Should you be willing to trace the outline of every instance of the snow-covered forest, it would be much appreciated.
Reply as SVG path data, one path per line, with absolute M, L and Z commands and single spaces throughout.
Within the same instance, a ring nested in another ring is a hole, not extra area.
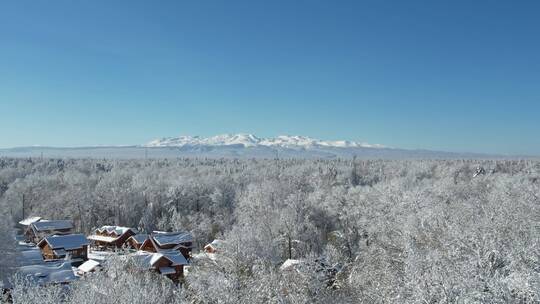
M 173 159 L 157 160 L 20 159 L 0 158 L 0 271 L 6 278 L 14 269 L 13 223 L 33 214 L 52 219 L 71 219 L 79 233 L 88 233 L 95 228 L 106 224 L 136 227 L 144 231 L 161 230 L 165 231 L 188 230 L 195 236 L 195 253 L 214 239 L 225 240 L 220 259 L 194 260 L 184 283 L 179 286 L 149 273 L 129 273 L 118 270 L 126 265 L 114 260 L 106 270 L 67 286 L 35 287 L 16 284 L 13 293 L 16 303 L 199 303 L 540 303 L 540 161 L 424 161 L 294 160 Z M 294 266 L 282 267 L 287 260 L 294 260 Z

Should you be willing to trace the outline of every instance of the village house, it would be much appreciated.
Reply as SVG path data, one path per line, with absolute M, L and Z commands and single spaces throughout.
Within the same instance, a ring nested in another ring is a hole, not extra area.
M 147 240 L 148 240 L 149 236 L 148 234 L 138 234 L 133 236 L 132 236 L 128 239 L 126 243 L 128 248 L 139 250 L 143 243 Z
M 41 241 L 37 245 L 40 249 L 45 260 L 65 259 L 69 259 L 75 262 L 85 262 L 88 258 L 88 239 L 82 234 L 73 234 L 69 235 L 55 235 L 46 237 Z
M 193 245 L 193 238 L 190 232 L 166 232 L 154 231 L 141 245 L 139 250 L 150 252 L 158 252 L 166 250 L 178 251 L 182 253 L 186 258 L 190 258 Z
M 71 233 L 73 228 L 72 222 L 68 220 L 39 220 L 29 224 L 25 232 L 25 237 L 27 241 L 33 242 L 37 244 L 44 238 L 48 236 L 57 235 L 66 235 Z
M 92 247 L 100 249 L 114 249 L 121 248 L 125 245 L 127 240 L 131 237 L 137 234 L 137 230 L 133 228 L 124 227 L 116 226 L 103 226 L 95 230 L 93 235 L 90 235 L 88 238 L 91 242 Z
M 224 246 L 225 242 L 225 241 L 215 239 L 217 240 L 215 240 L 208 244 L 204 247 L 204 251 L 207 253 L 213 254 L 222 250 Z
M 184 275 L 184 266 L 189 265 L 189 264 L 185 257 L 178 251 L 171 250 L 155 253 L 146 253 L 135 256 L 136 261 L 136 265 L 140 268 L 144 270 L 150 270 L 165 276 L 172 280 L 174 282 L 178 283 Z

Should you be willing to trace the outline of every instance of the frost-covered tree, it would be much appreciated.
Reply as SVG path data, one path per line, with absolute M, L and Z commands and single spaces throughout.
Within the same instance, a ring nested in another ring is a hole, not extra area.
M 187 275 L 185 285 L 176 289 L 153 277 L 119 275 L 118 280 L 109 272 L 90 277 L 70 286 L 69 298 L 83 303 L 105 291 L 92 282 L 99 279 L 111 285 L 122 284 L 135 294 L 140 290 L 151 295 L 176 290 L 170 301 L 188 301 L 192 303 L 325 303 L 329 302 L 358 303 L 538 303 L 540 299 L 540 228 L 540 161 L 473 160 L 405 161 L 271 159 L 173 159 L 161 160 L 19 159 L 1 158 L 0 163 L 0 210 L 17 222 L 23 215 L 74 220 L 77 231 L 86 232 L 103 224 L 118 224 L 152 230 L 188 230 L 195 235 L 195 253 L 216 238 L 225 240 L 227 245 L 213 259 L 197 257 Z M 279 268 L 289 257 L 306 266 L 285 273 Z M 52 298 L 58 290 L 28 289 Z M 11 231 L 12 224 L 2 218 L 0 229 Z M 116 302 L 125 302 L 123 293 L 108 296 Z M 13 259 L 6 259 L 0 266 L 6 268 Z M 480 166 L 486 174 L 474 174 Z M 145 292 L 141 282 L 151 287 Z M 8 231 L 0 235 L 10 238 Z

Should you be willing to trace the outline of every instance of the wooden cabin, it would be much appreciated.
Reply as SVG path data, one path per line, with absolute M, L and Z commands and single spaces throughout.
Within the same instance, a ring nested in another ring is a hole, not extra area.
M 181 252 L 186 258 L 190 258 L 193 245 L 193 236 L 188 232 L 164 232 L 154 231 L 149 238 L 152 242 L 155 251 L 145 250 L 145 248 L 151 248 L 150 245 L 143 244 L 141 247 L 141 250 L 149 251 L 153 252 L 167 250 L 173 250 Z
M 140 246 L 139 250 L 147 252 L 155 253 L 159 251 L 160 248 L 156 245 L 152 237 L 150 236 L 145 240 L 143 242 Z
M 87 238 L 90 240 L 92 247 L 96 248 L 105 249 L 113 249 L 122 248 L 126 243 L 129 238 L 137 234 L 137 230 L 133 228 L 124 227 L 116 226 L 104 226 L 95 230 L 93 235 L 92 235 Z
M 88 260 L 88 239 L 82 234 L 71 234 L 69 235 L 55 235 L 46 237 L 41 241 L 37 245 L 40 249 L 45 260 L 65 259 L 67 258 L 84 261 Z
M 149 235 L 147 234 L 138 234 L 131 236 L 126 242 L 127 247 L 132 249 L 139 250 L 143 244 L 149 237 Z
M 212 254 L 220 251 L 223 249 L 225 241 L 215 239 L 217 240 L 215 240 L 208 244 L 204 247 L 204 251 L 207 253 L 211 253 Z
M 137 264 L 144 269 L 150 270 L 165 276 L 174 281 L 174 282 L 178 282 L 184 275 L 184 266 L 189 265 L 188 261 L 186 259 L 182 254 L 177 251 L 172 251 L 147 254 L 139 255 L 135 257 L 139 260 Z
M 48 236 L 57 235 L 66 235 L 72 233 L 73 225 L 71 221 L 67 220 L 38 220 L 40 221 L 33 222 L 29 224 L 25 232 L 25 237 L 27 241 L 33 242 L 37 244 L 44 238 Z

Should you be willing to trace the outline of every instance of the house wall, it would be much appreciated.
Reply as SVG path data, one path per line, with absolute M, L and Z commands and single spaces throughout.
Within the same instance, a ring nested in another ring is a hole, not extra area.
M 183 257 L 189 258 L 191 255 L 192 248 L 191 250 L 192 243 L 190 242 L 186 243 L 180 243 L 183 245 L 189 248 L 181 248 L 177 249 L 185 256 Z M 173 245 L 168 245 L 158 247 L 161 249 L 172 249 L 178 245 L 179 244 L 171 244 Z
M 24 236 L 25 234 L 25 240 L 31 242 L 33 242 L 35 238 L 34 231 L 28 226 L 25 231 Z
M 181 253 L 186 259 L 191 257 L 191 248 L 180 248 L 179 250 Z
M 127 242 L 127 243 L 129 247 L 134 249 L 139 250 L 141 245 L 142 244 L 137 243 L 135 240 L 131 239 Z
M 119 248 L 123 247 L 126 242 L 131 236 L 135 235 L 136 234 L 131 231 L 132 230 L 128 230 L 128 231 L 120 236 L 115 242 L 115 246 L 118 248 Z
M 42 254 L 45 260 L 57 259 L 58 258 L 53 252 L 52 248 L 47 244 L 46 244 L 42 246 L 41 249 Z
M 166 276 L 174 282 L 177 283 L 184 277 L 183 269 L 183 265 L 179 265 L 174 267 L 177 273 L 168 275 Z
M 66 252 L 70 254 L 72 257 L 73 258 L 80 258 L 84 260 L 87 260 L 88 258 L 88 247 L 89 246 L 85 245 L 80 249 L 70 250 L 66 250 Z
M 204 247 L 204 251 L 207 253 L 215 253 L 216 251 L 214 247 L 209 245 L 208 245 Z
M 166 275 L 167 277 L 175 282 L 178 282 L 183 276 L 183 265 L 179 265 L 173 267 L 177 273 L 173 274 Z M 165 258 L 161 258 L 154 266 L 157 272 L 160 267 L 172 267 L 171 264 L 172 264 L 169 260 Z
M 80 258 L 86 261 L 88 258 L 88 246 L 84 245 L 82 248 L 73 250 L 66 250 L 67 255 L 68 253 L 73 258 Z M 45 260 L 59 259 L 60 257 L 54 254 L 54 253 L 51 247 L 46 243 L 41 249 L 42 254 Z
M 146 241 L 141 245 L 140 250 L 150 252 L 156 252 L 156 248 L 154 246 L 151 241 Z
M 91 242 L 95 245 L 93 246 L 97 246 L 110 247 L 112 246 L 111 243 L 106 242 L 97 240 L 92 240 Z

